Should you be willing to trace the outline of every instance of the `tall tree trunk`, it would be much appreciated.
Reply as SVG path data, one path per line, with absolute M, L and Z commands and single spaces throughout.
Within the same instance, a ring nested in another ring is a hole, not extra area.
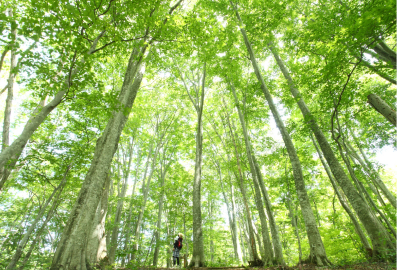
M 243 253 L 243 261 L 249 261 L 247 260 L 252 259 L 252 255 L 250 252 L 250 254 L 251 257 L 249 259 L 247 253 L 246 255 L 246 250 L 244 244 L 244 238 L 246 238 L 246 236 L 243 230 L 242 225 L 243 227 L 242 223 L 243 223 L 242 221 L 240 222 L 239 223 L 240 226 L 238 226 L 239 228 L 241 240 L 240 242 L 241 244 L 241 249 Z M 247 245 L 249 242 L 250 241 L 247 241 Z
M 351 145 L 348 140 L 344 140 L 343 145 L 343 147 L 347 155 L 353 162 L 354 163 L 354 167 L 356 167 L 360 168 L 359 170 L 362 174 L 367 184 L 373 193 L 382 205 L 385 206 L 386 204 L 377 188 L 371 183 L 373 182 L 371 173 L 366 165 L 362 160 L 355 150 Z
M 372 257 L 372 249 L 359 223 L 354 214 L 351 210 L 347 202 L 340 192 L 335 180 L 328 166 L 325 161 L 321 151 L 318 146 L 311 133 L 310 135 L 311 139 L 314 145 L 319 156 L 321 162 L 330 180 L 335 192 L 338 197 L 339 201 L 346 212 L 350 218 L 352 222 L 356 232 L 358 235 L 368 258 Z
M 248 264 L 249 262 L 249 265 L 251 261 L 254 261 L 253 251 L 252 249 L 250 236 L 248 230 L 250 229 L 248 228 L 247 230 L 247 219 L 243 219 L 242 217 L 241 222 L 241 232 L 245 242 L 247 245 L 247 251 L 248 251 L 246 256 Z M 256 246 L 256 242 L 255 240 L 255 244 Z
M 307 193 L 299 159 L 289 134 L 286 129 L 279 114 L 275 105 L 274 104 L 272 96 L 266 86 L 257 64 L 255 55 L 247 36 L 241 19 L 235 5 L 230 1 L 233 8 L 235 10 L 236 16 L 239 22 L 240 30 L 244 39 L 246 47 L 249 53 L 251 62 L 260 85 L 277 125 L 287 149 L 288 154 L 291 162 L 295 181 L 295 185 L 299 199 L 309 241 L 310 247 L 310 260 L 320 266 L 331 264 L 327 258 L 324 246 L 319 232 L 317 227 L 316 222 L 310 203 Z
M 263 206 L 264 205 L 262 200 L 260 187 L 258 181 L 258 174 L 255 167 L 253 160 L 252 146 L 251 145 L 250 138 L 248 134 L 243 114 L 242 113 L 236 93 L 236 91 L 232 83 L 229 80 L 229 84 L 233 94 L 236 108 L 238 112 L 240 123 L 242 127 L 246 149 L 246 152 L 253 181 L 255 190 L 255 201 L 259 215 L 262 229 L 261 231 L 264 247 L 265 252 L 262 257 L 263 263 L 264 265 L 268 265 L 273 263 L 274 257 L 272 246 L 270 241 L 269 232 L 267 224 L 265 212 Z M 277 261 L 282 260 L 277 263 L 285 264 L 281 252 L 281 258 L 277 258 Z
M 70 78 L 73 78 L 79 72 L 81 68 L 85 63 L 86 57 L 83 57 L 79 64 L 75 65 L 76 67 L 70 71 L 68 78 L 65 81 L 63 85 L 62 90 L 56 93 L 52 100 L 40 110 L 37 114 L 33 114 L 26 123 L 22 132 L 13 142 L 12 144 L 5 149 L 0 154 L 0 191 L 8 178 L 11 172 L 19 158 L 26 144 L 30 138 L 37 129 L 44 121 L 49 114 L 61 103 L 68 90 L 70 86 L 71 82 Z M 99 39 L 106 33 L 103 30 L 96 38 L 93 42 L 91 46 L 86 55 L 87 56 L 91 55 L 96 49 Z
M 105 224 L 108 208 L 108 200 L 110 184 L 110 172 L 106 177 L 105 187 L 104 188 L 101 195 L 93 225 L 92 224 L 91 236 L 87 245 L 87 259 L 90 264 L 94 264 L 97 263 L 104 258 L 107 254 L 106 235 L 105 228 Z
M 395 241 L 388 241 L 389 237 L 385 231 L 382 224 L 379 221 L 371 212 L 367 204 L 363 198 L 362 199 L 349 179 L 335 155 L 330 145 L 304 101 L 299 91 L 296 87 L 289 73 L 275 50 L 272 46 L 269 46 L 282 72 L 288 83 L 292 94 L 296 100 L 304 118 L 305 118 L 310 129 L 313 131 L 326 160 L 335 178 L 343 190 L 356 213 L 369 234 L 373 247 L 374 257 L 380 260 L 384 260 L 390 256 L 389 250 L 396 251 Z
M 365 198 L 367 198 L 366 200 L 370 206 L 372 206 L 373 210 L 378 213 L 387 225 L 387 226 L 391 232 L 394 236 L 394 238 L 390 235 L 389 234 L 382 225 L 383 231 L 386 235 L 387 234 L 391 242 L 396 236 L 396 232 L 394 228 L 390 223 L 388 220 L 376 205 L 361 182 L 357 177 L 350 163 L 350 161 L 348 157 L 344 153 L 342 148 L 343 142 L 339 142 L 338 140 L 335 140 L 337 144 L 338 149 L 343 160 L 344 161 L 347 168 L 351 177 L 356 184 L 359 191 L 361 191 L 361 197 L 365 202 Z M 343 135 L 341 136 L 343 141 L 345 140 Z M 374 216 L 375 216 L 374 212 L 372 212 Z
M 241 252 L 240 240 L 239 239 L 237 222 L 236 209 L 235 203 L 234 188 L 232 184 L 231 187 L 231 200 L 232 218 L 233 221 L 232 226 L 235 237 L 237 253 L 237 257 L 240 263 L 243 263 L 243 258 Z
M 164 186 L 166 174 L 169 166 L 170 166 L 170 162 L 166 163 L 165 158 L 165 153 L 166 149 L 164 147 L 163 152 L 164 150 L 160 173 L 161 181 L 160 189 L 161 189 L 159 204 L 159 208 L 158 213 L 156 229 L 154 236 L 155 236 L 155 249 L 153 257 L 153 267 L 157 267 L 160 248 L 160 241 L 161 221 L 162 217 L 164 200 L 165 192 Z
M 127 184 L 131 168 L 131 164 L 133 152 L 133 143 L 134 145 L 133 139 L 128 142 L 128 152 L 124 154 L 123 166 L 125 166 L 127 156 L 129 157 L 127 167 L 123 171 L 123 176 L 124 180 L 122 185 L 121 192 L 118 196 L 119 196 L 117 204 L 117 207 L 115 215 L 114 224 L 110 244 L 110 249 L 108 253 L 109 263 L 112 264 L 115 262 L 115 255 L 118 244 L 119 227 L 121 220 L 121 215 L 123 207 L 125 194 L 127 189 Z
M 11 24 L 11 33 L 12 43 L 10 44 L 11 48 L 10 70 L 8 80 L 8 89 L 5 108 L 4 113 L 3 127 L 2 136 L 2 153 L 8 147 L 9 143 L 9 135 L 11 119 L 11 114 L 13 97 L 14 85 L 15 76 L 16 72 L 15 67 L 16 69 L 16 45 L 17 25 L 14 20 Z M 13 21 L 13 12 L 12 8 L 8 8 L 8 15 Z M 0 183 L 0 189 L 2 187 Z
M 196 84 L 192 84 L 197 98 L 192 97 L 184 78 L 181 72 L 181 77 L 184 83 L 185 89 L 195 109 L 197 116 L 196 139 L 195 174 L 194 172 L 193 191 L 193 254 L 190 262 L 189 267 L 201 267 L 205 266 L 204 248 L 202 226 L 201 203 L 201 181 L 202 159 L 202 145 L 203 141 L 202 122 L 205 90 L 206 64 L 204 61 L 203 71 L 203 75 L 201 79 L 201 94 L 198 86 L 196 88 Z M 198 76 L 198 85 L 200 85 L 200 76 Z
M 185 251 L 184 258 L 185 262 L 184 263 L 184 267 L 186 268 L 188 264 L 187 259 L 188 261 L 189 249 L 189 245 L 187 239 L 190 239 L 187 236 L 186 225 L 185 212 L 185 208 L 183 211 L 183 221 L 184 231 L 184 235 L 186 240 L 185 241 Z
M 227 195 L 225 191 L 222 175 L 222 174 L 219 162 L 215 159 L 215 164 L 217 168 L 220 179 L 221 189 L 226 206 L 228 215 L 230 229 L 231 231 L 232 238 L 234 250 L 235 259 L 238 259 L 240 263 L 242 263 L 241 250 L 240 246 L 239 245 L 239 241 L 235 214 L 234 197 L 233 185 L 231 185 L 231 198 L 232 202 L 230 206 L 230 204 Z
M 382 192 L 394 208 L 397 208 L 397 201 L 395 195 L 390 192 L 390 191 L 383 182 L 380 176 L 373 166 L 371 161 L 368 158 L 363 150 L 352 129 L 350 129 L 350 134 L 352 135 L 355 142 L 368 167 L 370 170 L 371 174 L 371 178 L 376 185 Z
M 221 187 L 224 199 L 227 206 L 229 219 L 229 225 L 231 229 L 232 238 L 234 247 L 235 258 L 238 259 L 241 264 L 243 263 L 243 258 L 241 252 L 240 240 L 239 240 L 236 215 L 236 210 L 234 192 L 234 188 L 232 184 L 230 185 L 231 191 L 230 189 L 231 199 L 231 208 L 230 210 L 229 205 L 225 190 L 224 190 L 222 177 L 221 170 L 219 163 L 215 158 L 214 162 L 217 166 L 218 174 L 220 175 L 220 179 Z M 211 121 L 209 121 L 218 137 L 222 144 L 226 152 L 229 164 L 231 160 L 229 153 L 227 152 L 227 148 L 223 138 L 220 135 L 216 128 Z M 228 170 L 229 177 L 231 180 L 230 170 Z M 211 136 L 210 137 L 211 140 Z
M 263 178 L 261 173 L 260 168 L 257 162 L 255 155 L 252 155 L 253 161 L 255 167 L 263 197 L 265 201 L 266 211 L 267 209 L 267 215 L 269 219 L 270 229 L 271 227 L 272 241 L 273 245 L 275 254 L 275 263 L 280 264 L 285 264 L 284 260 L 283 255 L 282 247 L 276 222 L 272 208 L 271 202 L 267 191 L 265 187 Z
M 227 120 L 229 128 L 230 134 L 231 139 L 234 147 L 239 177 L 236 176 L 236 179 L 240 179 L 239 183 L 240 191 L 241 191 L 246 212 L 248 227 L 249 239 L 250 240 L 246 242 L 250 245 L 250 247 L 252 258 L 253 263 L 255 264 L 251 266 L 262 266 L 263 262 L 260 259 L 258 255 L 256 247 L 254 230 L 252 224 L 252 220 L 245 187 L 241 168 L 239 155 L 232 128 L 230 124 L 229 117 L 227 114 Z
M 139 175 L 138 173 L 140 164 L 140 154 L 141 152 L 138 146 L 137 155 L 138 155 L 137 159 L 135 175 L 135 178 L 132 192 L 129 206 L 129 210 L 126 221 L 125 221 L 124 225 L 123 234 L 125 238 L 124 243 L 124 248 L 123 248 L 125 255 L 128 248 L 128 244 L 130 243 L 131 231 L 130 229 L 131 225 L 131 220 L 133 207 L 133 203 L 135 192 L 135 190 Z M 127 255 L 122 257 L 121 267 L 125 266 L 126 259 L 129 255 L 130 254 Z M 148 163 L 147 161 L 147 165 L 148 167 Z
M 71 165 L 68 165 L 66 172 L 64 173 L 62 181 L 59 184 L 53 191 L 51 195 L 47 199 L 44 204 L 41 208 L 40 211 L 32 223 L 29 227 L 23 238 L 19 243 L 15 252 L 11 260 L 6 269 L 14 269 L 22 254 L 23 250 L 36 226 L 41 219 L 45 212 L 49 204 L 56 195 L 53 205 L 56 205 L 60 195 L 67 180 L 67 176 L 70 169 Z M 49 210 L 48 216 L 51 216 L 50 212 L 53 207 Z
M 289 213 L 289 218 L 290 216 L 292 226 L 293 226 L 297 238 L 299 253 L 299 265 L 303 264 L 302 263 L 302 253 L 301 242 L 300 238 L 298 225 L 297 223 L 298 215 L 295 215 L 293 208 L 293 204 L 291 199 L 288 175 L 287 172 L 286 168 L 285 170 L 285 174 L 287 183 L 288 192 L 286 200 Z M 286 167 L 287 169 L 287 165 L 286 163 Z
M 210 251 L 211 257 L 210 258 L 211 263 L 214 263 L 214 252 L 215 254 L 214 246 L 213 237 L 210 236 Z M 213 199 L 209 199 L 208 214 L 209 221 L 210 220 L 212 220 L 213 216 Z M 210 228 L 209 228 L 211 233 L 213 233 L 213 222 L 210 222 Z
M 119 96 L 118 101 L 119 108 L 114 110 L 102 135 L 98 140 L 91 165 L 84 181 L 76 202 L 57 248 L 52 262 L 51 269 L 77 269 L 86 270 L 86 247 L 92 222 L 106 179 L 106 175 L 109 171 L 110 165 L 117 147 L 121 133 L 127 120 L 129 114 L 142 80 L 143 75 L 143 71 L 139 71 L 148 44 L 136 47 L 131 54 L 121 90 Z
M 150 183 L 155 169 L 157 157 L 159 151 L 161 146 L 161 140 L 159 140 L 156 146 L 155 152 L 153 156 L 151 164 L 151 169 L 146 183 L 145 185 L 146 172 L 143 180 L 142 187 L 143 200 L 136 224 L 135 223 L 134 237 L 135 235 L 133 249 L 134 250 L 131 257 L 132 260 L 135 260 L 137 254 L 138 248 L 139 237 L 141 229 L 141 225 L 143 218 L 144 213 L 146 208 L 146 204 L 148 197 L 150 189 Z M 156 132 L 155 136 L 158 136 L 158 123 L 156 126 Z M 151 144 L 151 148 L 149 151 L 149 157 L 151 154 L 152 150 L 152 146 Z

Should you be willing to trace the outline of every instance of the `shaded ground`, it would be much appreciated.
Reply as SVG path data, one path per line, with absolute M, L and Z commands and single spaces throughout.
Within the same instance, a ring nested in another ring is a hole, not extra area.
M 209 267 L 191 268 L 191 270 L 312 270 L 316 269 L 321 270 L 362 270 L 366 269 L 381 270 L 389 270 L 396 269 L 396 264 L 380 263 L 361 263 L 357 264 L 340 266 L 336 265 L 329 267 L 317 267 L 312 264 L 302 264 L 301 268 L 297 265 L 292 267 L 288 266 L 283 267 L 281 266 L 276 266 L 263 268 L 261 267 L 257 268 L 241 267 Z M 159 268 L 141 267 L 136 268 L 118 268 L 118 270 L 159 270 L 180 269 L 178 268 Z M 186 269 L 185 267 L 181 269 Z

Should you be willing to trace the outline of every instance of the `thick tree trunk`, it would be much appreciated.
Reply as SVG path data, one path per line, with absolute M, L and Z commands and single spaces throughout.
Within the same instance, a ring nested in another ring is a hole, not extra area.
M 258 181 L 258 174 L 254 165 L 253 158 L 252 148 L 247 130 L 245 123 L 244 117 L 242 113 L 236 93 L 236 91 L 232 83 L 229 80 L 229 84 L 233 94 L 235 103 L 238 113 L 243 132 L 246 149 L 246 152 L 253 181 L 255 190 L 255 201 L 260 219 L 262 230 L 261 230 L 264 247 L 264 253 L 262 259 L 264 265 L 268 265 L 273 263 L 274 256 L 271 242 L 270 241 L 269 232 L 267 224 L 266 217 L 261 196 L 261 192 Z M 284 262 L 281 253 L 281 259 L 280 263 L 284 264 Z
M 105 224 L 108 208 L 108 199 L 110 184 L 110 173 L 106 177 L 105 187 L 102 192 L 101 198 L 100 200 L 92 227 L 91 237 L 89 238 L 87 246 L 87 259 L 90 264 L 94 264 L 97 263 L 104 258 L 107 254 L 106 236 L 105 229 Z
M 23 250 L 36 226 L 41 219 L 45 212 L 49 204 L 56 195 L 53 205 L 49 211 L 47 217 L 51 217 L 51 212 L 55 209 L 53 209 L 56 205 L 65 184 L 66 184 L 68 172 L 69 172 L 71 165 L 69 165 L 65 173 L 64 173 L 62 181 L 59 184 L 53 191 L 52 193 L 41 208 L 39 213 L 29 227 L 23 238 L 19 243 L 15 252 L 11 260 L 6 269 L 15 269 L 16 265 L 20 258 L 22 254 Z
M 288 83 L 292 94 L 296 100 L 304 118 L 308 121 L 308 125 L 315 135 L 316 138 L 331 170 L 334 177 L 338 182 L 368 233 L 373 245 L 374 257 L 380 260 L 390 257 L 389 250 L 396 251 L 395 242 L 389 240 L 389 236 L 385 233 L 382 225 L 376 217 L 371 212 L 364 199 L 362 199 L 349 179 L 335 155 L 330 145 L 304 101 L 299 91 L 295 86 L 293 81 L 286 68 L 275 50 L 272 46 L 269 46 L 282 72 Z
M 12 144 L 5 149 L 0 154 L 0 190 L 1 190 L 9 175 L 11 171 L 14 167 L 20 156 L 26 144 L 30 138 L 37 129 L 44 121 L 49 114 L 61 103 L 69 88 L 71 83 L 70 78 L 73 78 L 78 73 L 85 62 L 85 58 L 83 57 L 80 63 L 71 71 L 62 88 L 58 93 L 56 93 L 52 100 L 40 110 L 37 114 L 33 114 L 26 123 L 24 128 L 22 132 L 19 137 L 14 140 Z M 105 30 L 97 36 L 89 50 L 86 55 L 88 56 L 92 54 L 95 50 L 99 40 L 105 33 Z
M 397 126 L 396 115 L 396 111 L 391 108 L 387 103 L 378 96 L 375 94 L 370 94 L 366 97 L 368 98 L 368 103 L 377 111 L 386 118 L 389 122 L 395 126 Z
M 231 2 L 236 14 L 236 16 L 239 22 L 240 30 L 244 39 L 246 47 L 249 53 L 251 62 L 258 80 L 261 86 L 261 88 L 268 103 L 273 116 L 276 122 L 276 124 L 281 134 L 287 150 L 292 166 L 296 188 L 301 207 L 302 212 L 311 249 L 310 250 L 310 260 L 320 266 L 331 264 L 327 258 L 324 246 L 319 232 L 317 227 L 316 222 L 310 203 L 306 190 L 306 189 L 300 162 L 291 139 L 274 104 L 272 96 L 266 86 L 256 61 L 255 55 L 247 36 L 241 19 L 235 6 Z
M 119 141 L 120 135 L 126 122 L 142 80 L 143 72 L 139 72 L 147 46 L 146 44 L 141 47 L 137 46 L 131 54 L 118 100 L 119 108 L 114 110 L 102 135 L 97 142 L 92 163 L 84 181 L 76 202 L 57 248 L 52 262 L 51 269 L 55 270 L 62 269 L 77 269 L 86 270 L 86 247 L 92 222 L 105 182 L 107 174 Z

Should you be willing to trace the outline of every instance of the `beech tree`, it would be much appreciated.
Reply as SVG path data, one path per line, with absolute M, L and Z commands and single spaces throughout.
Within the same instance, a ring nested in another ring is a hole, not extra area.
M 392 162 L 395 155 L 396 103 L 396 65 L 395 2 L 349 1 L 208 1 L 132 1 L 128 0 L 93 2 L 69 1 L 8 1 L 0 2 L 0 117 L 2 124 L 0 163 L 0 269 L 98 269 L 113 268 L 172 267 L 172 248 L 177 233 L 184 233 L 181 263 L 183 267 L 295 266 L 299 268 L 348 264 L 352 267 L 392 267 L 396 257 L 396 170 Z

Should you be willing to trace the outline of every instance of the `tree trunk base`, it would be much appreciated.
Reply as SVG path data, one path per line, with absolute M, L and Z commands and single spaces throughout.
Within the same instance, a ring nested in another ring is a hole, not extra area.
M 199 267 L 206 267 L 205 263 L 200 261 L 197 263 L 199 265 L 197 266 L 196 267 L 196 262 L 192 259 L 189 264 L 188 268 Z
M 259 260 L 252 261 L 248 261 L 249 265 L 249 267 L 260 267 L 264 265 L 264 262 L 263 261 L 258 259 Z
M 305 260 L 302 260 L 302 264 L 313 264 L 317 266 L 331 266 L 332 264 L 328 259 L 327 257 L 323 256 L 308 256 L 310 257 Z

